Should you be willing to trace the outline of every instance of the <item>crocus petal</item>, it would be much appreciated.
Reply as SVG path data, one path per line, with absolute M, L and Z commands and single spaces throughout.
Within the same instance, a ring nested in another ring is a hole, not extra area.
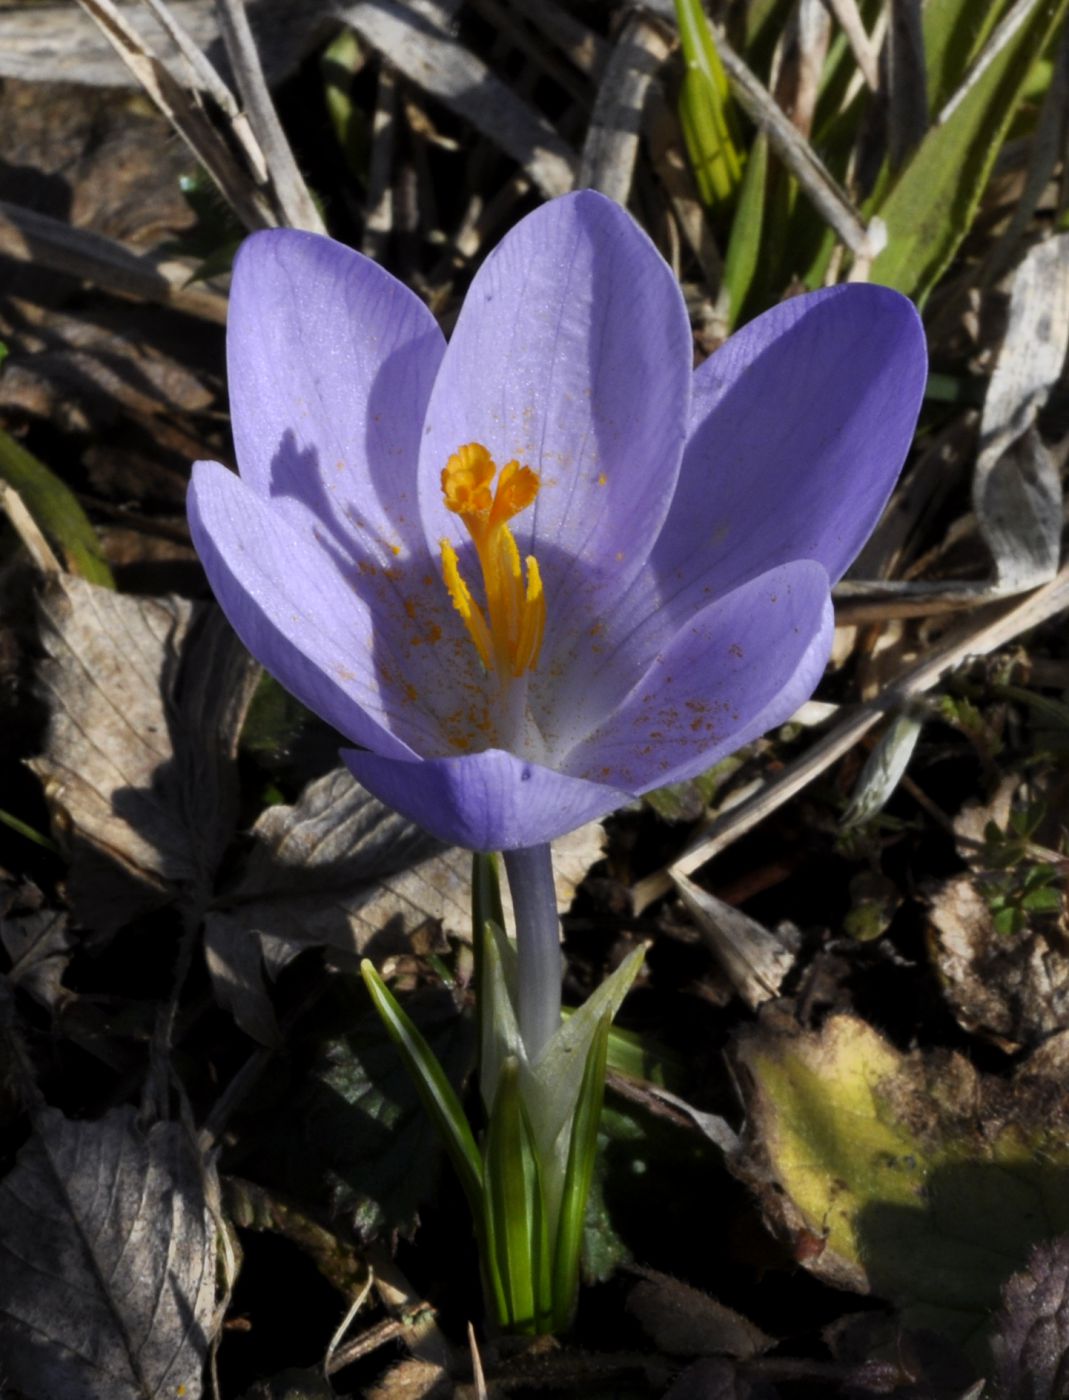
M 620 208 L 588 190 L 550 203 L 520 223 L 476 275 L 448 350 L 424 305 L 381 269 L 331 241 L 280 229 L 253 236 L 236 264 L 228 345 L 236 447 L 244 482 L 214 464 L 198 464 L 190 494 L 191 530 L 216 594 L 248 647 L 304 702 L 364 748 L 346 754 L 351 771 L 375 793 L 446 841 L 484 850 L 541 844 L 657 785 L 695 773 L 787 717 L 817 684 L 831 643 L 829 576 L 842 573 L 877 520 L 907 447 L 924 384 L 923 340 L 913 308 L 885 288 L 836 288 L 788 303 L 746 328 L 692 378 L 689 322 L 676 283 L 652 244 Z M 500 466 L 517 459 L 540 475 L 538 496 L 510 522 L 521 555 L 536 556 L 547 602 L 544 645 L 515 654 L 519 675 L 497 674 L 508 647 L 528 648 L 539 613 L 538 572 L 529 567 L 524 602 L 489 565 L 495 665 L 478 608 L 482 586 L 462 520 L 444 507 L 440 473 L 450 455 L 469 442 L 482 442 Z M 521 639 L 503 636 L 524 615 Z
M 400 686 L 395 690 L 383 683 L 383 671 L 392 667 L 404 678 L 403 664 L 386 651 L 378 609 L 368 606 L 319 540 L 296 527 L 225 467 L 205 462 L 195 464 L 188 505 L 191 534 L 216 598 L 248 650 L 292 693 L 351 740 L 397 757 L 411 757 L 415 748 L 433 750 L 442 743 L 436 729 Z
M 410 290 L 370 260 L 332 240 L 295 230 L 262 231 L 245 240 L 235 264 L 227 332 L 228 370 L 234 441 L 242 478 L 261 495 L 276 500 L 292 514 L 307 512 L 342 546 L 356 533 L 387 564 L 392 548 L 411 542 L 418 527 L 415 475 L 422 418 L 445 343 L 432 314 Z
M 546 749 L 546 759 L 556 768 L 612 712 L 660 650 L 671 643 L 680 626 L 672 612 L 660 608 L 657 581 L 649 569 L 643 571 L 617 599 L 606 599 L 605 612 L 592 618 L 576 617 L 569 606 L 563 633 L 548 662 L 543 662 L 529 678 L 528 703 Z
M 463 443 L 482 442 L 500 466 L 514 459 L 540 473 L 542 486 L 535 503 L 510 522 L 521 553 L 537 556 L 551 616 L 596 614 L 603 592 L 620 589 L 641 569 L 674 493 L 688 412 L 692 360 L 690 330 L 682 297 L 666 264 L 647 237 L 618 205 L 589 190 L 544 205 L 514 228 L 481 267 L 470 288 L 431 395 L 420 453 L 420 500 L 429 546 L 446 537 L 462 540 L 463 526 L 443 507 L 440 470 Z M 560 626 L 547 629 L 547 659 Z
M 764 574 L 698 612 L 667 645 L 616 711 L 569 755 L 564 771 L 638 792 L 701 772 L 729 753 L 789 717 L 816 687 L 830 653 L 833 625 L 828 578 L 821 564 L 800 560 Z
M 446 843 L 480 851 L 507 850 L 546 843 L 625 804 L 632 795 L 600 783 L 584 781 L 555 772 L 496 748 L 476 754 L 421 762 L 397 760 L 368 752 L 344 750 L 342 756 L 356 779 L 381 800 Z
M 822 562 L 833 582 L 841 577 L 869 535 L 887 502 L 911 442 L 926 382 L 926 355 L 923 329 L 913 305 L 899 293 L 883 287 L 851 285 L 831 288 L 783 302 L 736 333 L 695 372 L 691 425 L 675 500 L 650 559 L 664 606 L 680 619 L 712 593 L 721 593 L 794 557 Z
M 755 320 L 729 340 L 695 374 L 690 430 L 675 499 L 647 565 L 626 590 L 614 596 L 588 641 L 573 636 L 571 655 L 532 690 L 543 711 L 539 723 L 561 749 L 585 736 L 629 678 L 643 669 L 694 613 L 747 580 L 794 558 L 815 558 L 836 578 L 847 568 L 879 517 L 909 446 L 924 387 L 926 364 L 923 330 L 912 304 L 898 293 L 879 287 L 849 286 L 794 298 Z M 592 665 L 576 664 L 589 651 Z

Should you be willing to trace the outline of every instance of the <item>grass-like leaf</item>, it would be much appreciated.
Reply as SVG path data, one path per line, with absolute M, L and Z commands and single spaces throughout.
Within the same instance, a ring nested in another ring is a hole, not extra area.
M 402 1009 L 372 964 L 366 959 L 360 964 L 363 980 L 388 1033 L 397 1046 L 429 1112 L 438 1126 L 475 1218 L 482 1214 L 483 1202 L 482 1164 L 476 1143 L 459 1101 L 442 1068 L 423 1036 Z
M 753 284 L 761 256 L 768 169 L 768 142 L 765 133 L 759 133 L 750 152 L 726 251 L 723 284 L 727 302 L 726 317 L 729 331 L 736 326 Z
M 494 853 L 477 853 L 472 856 L 471 904 L 472 908 L 472 938 L 474 958 L 474 977 L 479 1043 L 485 1048 L 493 1021 L 488 1015 L 486 983 L 487 979 L 487 958 L 492 955 L 492 950 L 488 951 L 488 943 L 494 938 L 489 925 L 505 930 L 497 858 Z M 510 993 L 513 989 L 511 978 L 506 983 Z
M 506 1302 L 508 1327 L 522 1333 L 545 1333 L 554 1314 L 551 1263 L 547 1219 L 538 1155 L 521 1095 L 518 1061 L 511 1057 L 503 1064 L 484 1145 L 484 1171 L 487 1229 L 492 1265 L 499 1275 Z
M 100 586 L 114 588 L 114 580 L 93 527 L 74 494 L 51 470 L 19 444 L 10 434 L 0 429 L 0 478 L 17 492 L 23 503 L 68 570 Z
M 685 142 L 702 202 L 711 210 L 731 204 L 742 179 L 744 161 L 730 88 L 707 20 L 699 0 L 676 0 L 676 9 L 686 70 L 679 101 L 679 114 Z
M 578 1275 L 585 1214 L 597 1151 L 597 1137 L 603 1099 L 611 1017 L 605 1013 L 591 1044 L 573 1119 L 565 1178 L 558 1220 L 553 1277 L 553 1321 L 555 1329 L 564 1330 L 570 1325 L 578 1284 Z
M 990 174 L 1029 79 L 1029 73 L 1069 9 L 1069 0 L 1042 0 L 944 120 L 931 128 L 876 211 L 887 225 L 888 243 L 871 268 L 871 280 L 896 288 L 922 301 L 943 273 L 971 225 Z

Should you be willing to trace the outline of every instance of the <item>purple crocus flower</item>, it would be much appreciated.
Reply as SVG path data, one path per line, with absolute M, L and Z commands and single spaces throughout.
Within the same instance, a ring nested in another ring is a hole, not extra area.
M 878 286 L 846 285 L 795 298 L 756 318 L 693 373 L 691 331 L 680 290 L 652 243 L 620 207 L 587 190 L 548 203 L 513 228 L 475 277 L 448 345 L 424 303 L 375 263 L 326 238 L 283 229 L 254 234 L 242 247 L 234 272 L 228 336 L 230 399 L 240 478 L 216 463 L 197 463 L 189 498 L 192 535 L 219 602 L 250 651 L 297 697 L 357 745 L 343 757 L 365 787 L 444 841 L 479 850 L 533 848 L 658 786 L 694 775 L 787 718 L 814 690 L 827 660 L 833 627 L 829 592 L 867 538 L 889 495 L 912 437 L 926 375 L 919 317 L 905 297 Z

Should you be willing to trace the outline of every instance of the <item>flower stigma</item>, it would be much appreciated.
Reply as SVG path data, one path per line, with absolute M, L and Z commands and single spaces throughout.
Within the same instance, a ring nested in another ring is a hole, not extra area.
M 484 613 L 461 574 L 455 549 L 447 539 L 440 540 L 444 583 L 486 670 L 496 672 L 504 688 L 537 666 L 545 624 L 545 599 L 537 560 L 528 555 L 525 576 L 517 545 L 507 522 L 535 501 L 541 483 L 537 473 L 513 460 L 499 470 L 485 447 L 478 443 L 468 443 L 450 456 L 440 477 L 446 507 L 461 517 L 474 543 L 481 568 L 486 605 Z M 491 488 L 497 474 L 496 490 Z

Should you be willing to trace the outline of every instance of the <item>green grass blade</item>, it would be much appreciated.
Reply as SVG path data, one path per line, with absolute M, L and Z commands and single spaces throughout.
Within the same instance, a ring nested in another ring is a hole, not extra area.
M 472 900 L 473 940 L 477 942 L 480 934 L 488 922 L 493 922 L 500 928 L 505 929 L 505 923 L 501 898 L 498 858 L 494 853 L 473 853 L 472 877 Z
M 679 100 L 679 114 L 685 143 L 703 205 L 713 209 L 729 204 L 734 200 L 741 180 L 744 162 L 737 117 L 726 74 L 716 49 L 711 30 L 699 0 L 675 0 L 678 23 L 686 70 Z
M 480 1091 L 487 1118 L 492 1113 L 502 1066 L 511 1056 L 522 1060 L 524 1053 L 515 1014 L 514 991 L 516 957 L 514 948 L 500 927 L 492 921 L 487 921 L 477 937 L 479 967 L 477 993 L 479 1024 L 479 1077 Z
M 896 288 L 922 301 L 946 268 L 971 225 L 992 168 L 1029 79 L 1029 73 L 1069 9 L 1069 0 L 1040 0 L 1028 18 L 943 124 L 931 128 L 876 210 L 888 227 L 888 245 L 873 263 L 870 280 Z
M 481 1028 L 483 990 L 485 978 L 484 942 L 489 923 L 504 931 L 505 925 L 501 896 L 498 858 L 496 854 L 475 852 L 472 859 L 472 932 L 477 1012 Z
M 573 1121 L 554 1252 L 553 1295 L 553 1325 L 555 1330 L 565 1330 L 571 1323 L 578 1288 L 580 1259 L 585 1215 L 597 1149 L 597 1132 L 603 1100 L 611 1016 L 607 1013 L 602 1019 L 590 1049 Z
M 507 1308 L 507 1323 L 512 1330 L 526 1334 L 544 1333 L 552 1326 L 551 1267 L 546 1216 L 539 1161 L 521 1098 L 518 1062 L 511 1058 L 504 1063 L 485 1141 L 483 1172 L 487 1217 L 487 1238 L 492 1241 L 493 1261 L 500 1278 Z
M 741 172 L 736 153 L 730 145 L 721 112 L 703 73 L 689 68 L 684 77 L 680 96 L 679 113 L 687 153 L 696 181 L 699 197 L 706 208 L 717 209 L 730 203 L 734 196 Z
M 0 822 L 28 840 L 55 855 L 61 855 L 60 848 L 52 839 L 7 811 L 0 809 Z
M 958 87 L 972 61 L 1014 0 L 991 0 L 986 4 L 978 4 L 976 0 L 927 0 L 922 12 L 922 24 L 929 110 L 937 113 Z
M 365 959 L 361 964 L 362 977 L 388 1033 L 397 1046 L 427 1109 L 438 1126 L 447 1150 L 459 1177 L 474 1217 L 481 1218 L 483 1208 L 482 1164 L 478 1149 L 459 1101 L 442 1068 L 423 1036 L 401 1008 L 371 963 Z
M 99 540 L 89 520 L 74 494 L 52 471 L 24 448 L 7 432 L 0 430 L 0 478 L 18 494 L 26 508 L 68 570 L 99 586 L 115 588 L 111 571 L 101 551 Z
M 368 119 L 353 95 L 354 80 L 364 66 L 366 59 L 359 40 L 352 30 L 343 29 L 325 49 L 320 60 L 320 72 L 323 83 L 326 108 L 349 173 L 366 187 L 371 144 Z
M 768 142 L 764 133 L 759 133 L 750 152 L 725 256 L 723 288 L 727 299 L 726 316 L 728 330 L 734 329 L 753 285 L 761 254 L 768 169 Z
M 727 77 L 716 48 L 711 29 L 700 0 L 674 0 L 684 59 L 688 66 L 697 68 L 707 77 L 718 101 L 725 109 L 730 97 L 730 89 Z

